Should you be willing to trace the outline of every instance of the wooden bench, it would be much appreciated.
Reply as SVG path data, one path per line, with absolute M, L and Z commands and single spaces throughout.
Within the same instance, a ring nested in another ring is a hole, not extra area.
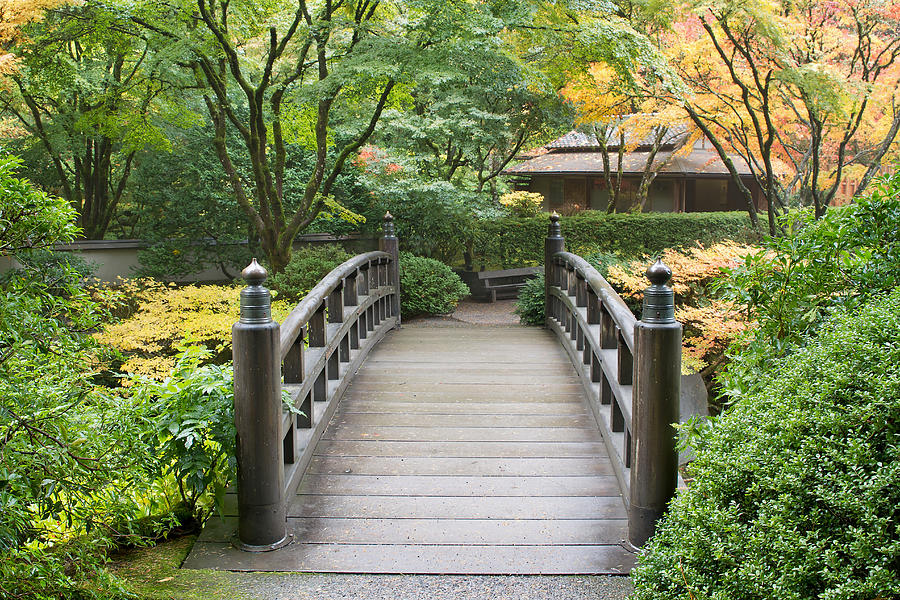
M 542 267 L 527 267 L 523 268 L 493 271 L 484 271 L 478 272 L 478 279 L 483 289 L 483 297 L 486 301 L 494 302 L 498 299 L 516 298 L 527 280 L 534 277 L 542 271 Z

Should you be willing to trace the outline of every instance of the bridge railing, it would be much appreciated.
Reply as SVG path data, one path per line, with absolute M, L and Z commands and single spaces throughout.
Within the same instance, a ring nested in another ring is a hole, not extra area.
M 357 255 L 332 270 L 300 302 L 280 325 L 271 319 L 271 295 L 262 285 L 268 273 L 254 261 L 242 274 L 249 285 L 241 292 L 241 320 L 233 326 L 233 351 L 235 386 L 235 419 L 237 430 L 237 463 L 238 533 L 235 545 L 247 551 L 275 550 L 290 541 L 286 528 L 286 502 L 295 492 L 320 438 L 343 393 L 370 349 L 390 330 L 400 325 L 398 242 L 393 230 L 393 218 L 387 213 L 379 250 Z M 291 398 L 284 407 L 282 390 Z
M 660 260 L 646 271 L 652 285 L 645 292 L 642 320 L 637 320 L 622 299 L 596 269 L 583 258 L 565 251 L 558 216 L 553 214 L 545 247 L 546 323 L 558 336 L 579 374 L 607 446 L 629 514 L 629 542 L 640 547 L 652 534 L 677 486 L 678 455 L 673 424 L 679 421 L 681 377 L 681 325 L 675 321 L 672 289 L 667 285 L 672 273 Z

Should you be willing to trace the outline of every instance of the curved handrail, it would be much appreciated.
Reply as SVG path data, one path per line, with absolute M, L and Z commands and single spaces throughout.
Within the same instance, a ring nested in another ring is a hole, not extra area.
M 606 308 L 621 332 L 623 338 L 629 349 L 634 353 L 634 327 L 637 321 L 631 311 L 619 295 L 598 271 L 584 258 L 569 252 L 558 252 L 553 257 L 564 264 L 571 265 L 575 271 L 579 273 L 586 283 L 590 286 Z
M 315 286 L 306 295 L 294 308 L 281 324 L 280 341 L 280 356 L 283 361 L 305 326 L 321 304 L 342 284 L 347 277 L 353 274 L 361 267 L 369 264 L 374 260 L 391 259 L 391 254 L 381 251 L 371 251 L 353 257 L 336 267 L 330 272 Z

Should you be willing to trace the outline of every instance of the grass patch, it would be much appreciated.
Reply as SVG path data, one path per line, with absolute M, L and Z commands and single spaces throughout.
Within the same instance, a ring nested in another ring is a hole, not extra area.
M 109 566 L 110 571 L 123 582 L 126 589 L 141 600 L 209 600 L 213 598 L 227 598 L 237 600 L 248 597 L 239 591 L 235 573 L 209 570 L 191 570 L 179 568 L 187 556 L 196 539 L 196 534 L 162 542 L 149 548 L 136 548 L 124 551 L 114 556 Z

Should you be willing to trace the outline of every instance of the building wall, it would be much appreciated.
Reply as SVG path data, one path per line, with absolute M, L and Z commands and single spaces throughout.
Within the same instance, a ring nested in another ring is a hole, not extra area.
M 703 212 L 744 210 L 747 206 L 739 191 L 730 179 L 657 177 L 651 185 L 645 210 L 655 212 Z M 547 176 L 534 176 L 527 184 L 519 184 L 519 189 L 540 193 L 544 198 L 544 210 L 569 214 L 590 208 L 594 210 L 607 210 L 609 195 L 605 180 L 602 176 Z M 618 212 L 626 211 L 636 205 L 640 182 L 638 177 L 626 177 L 623 181 Z

